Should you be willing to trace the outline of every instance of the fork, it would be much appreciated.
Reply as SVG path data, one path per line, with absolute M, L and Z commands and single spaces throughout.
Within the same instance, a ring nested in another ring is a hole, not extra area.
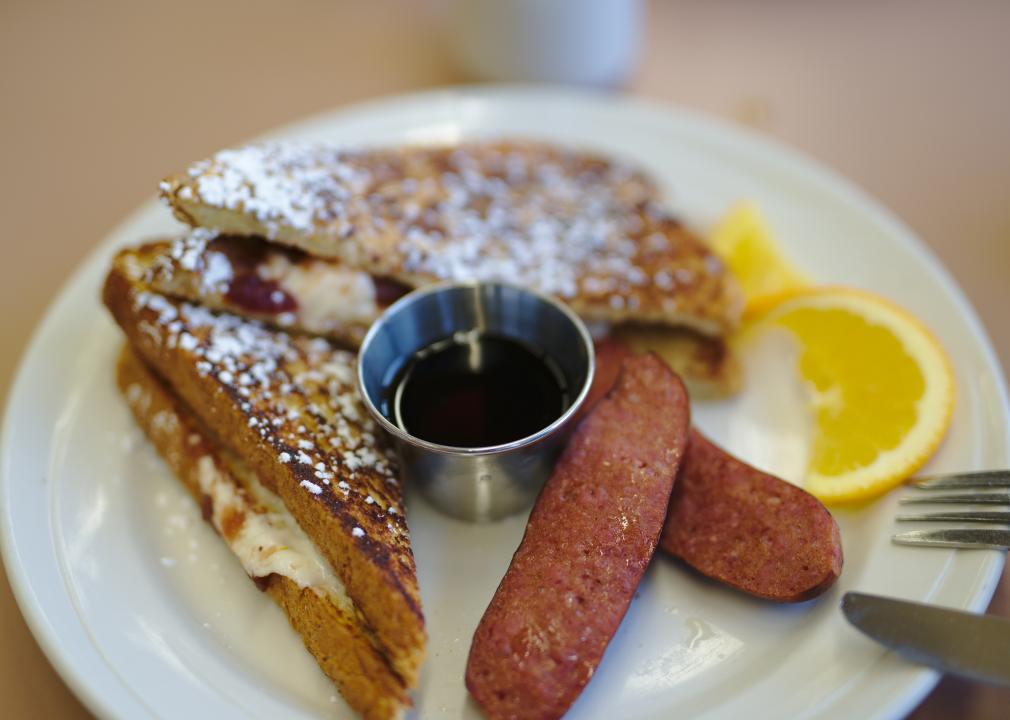
M 951 510 L 936 512 L 899 514 L 896 521 L 952 522 L 957 523 L 981 523 L 1005 527 L 952 528 L 933 530 L 917 530 L 894 535 L 891 540 L 898 544 L 953 548 L 1010 549 L 1010 469 L 978 472 L 937 475 L 917 478 L 909 482 L 910 486 L 927 492 L 914 494 L 900 498 L 899 503 L 905 505 L 935 504 L 1005 506 L 1007 510 Z M 972 490 L 970 492 L 932 493 L 936 491 Z

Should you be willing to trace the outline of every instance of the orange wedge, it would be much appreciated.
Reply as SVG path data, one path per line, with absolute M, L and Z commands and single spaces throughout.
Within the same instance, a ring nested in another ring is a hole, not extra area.
M 732 207 L 716 225 L 710 236 L 710 244 L 714 252 L 722 258 L 739 282 L 746 302 L 745 315 L 752 316 L 754 308 L 770 296 L 805 288 L 811 284 L 805 275 L 801 272 L 785 257 L 756 204 L 748 201 L 739 203 Z
M 911 475 L 935 452 L 949 425 L 955 393 L 950 361 L 939 343 L 916 318 L 879 296 L 851 288 L 827 287 L 796 290 L 759 302 L 760 315 L 748 329 L 748 333 L 778 328 L 793 337 L 799 346 L 798 370 L 809 388 L 815 431 L 804 487 L 826 503 L 858 502 L 880 495 Z

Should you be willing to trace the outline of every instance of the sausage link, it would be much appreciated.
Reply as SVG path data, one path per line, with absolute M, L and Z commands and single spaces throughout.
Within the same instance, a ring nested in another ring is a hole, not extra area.
M 616 386 L 581 422 L 534 506 L 521 544 L 475 633 L 468 660 L 465 685 L 489 719 L 548 719 L 561 717 L 589 681 L 623 617 L 656 547 L 680 460 L 685 448 L 690 420 L 687 394 L 680 379 L 654 354 L 626 359 Z
M 844 559 L 838 526 L 826 508 L 813 496 L 781 479 L 748 466 L 714 445 L 693 428 L 672 496 L 660 547 L 702 574 L 748 594 L 780 602 L 796 602 L 810 599 L 826 591 L 840 575 Z M 613 385 L 622 361 L 633 354 L 628 346 L 616 340 L 603 340 L 596 344 L 596 375 L 587 402 L 603 396 Z
M 715 445 L 696 430 L 692 430 L 688 448 L 678 476 L 661 542 L 664 551 L 681 559 L 698 572 L 744 592 L 777 602 L 797 602 L 813 598 L 828 589 L 840 575 L 843 559 L 839 529 L 833 517 L 817 499 L 805 491 L 781 479 L 758 470 L 736 459 Z

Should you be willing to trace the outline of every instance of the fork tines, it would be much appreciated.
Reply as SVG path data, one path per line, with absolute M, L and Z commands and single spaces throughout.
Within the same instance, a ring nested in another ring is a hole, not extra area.
M 992 470 L 977 472 L 945 474 L 915 478 L 908 484 L 923 489 L 956 489 L 979 488 L 1010 488 L 1010 470 Z
M 905 505 L 932 504 L 985 505 L 1010 505 L 1010 492 L 994 492 L 993 489 L 1010 488 L 1010 470 L 951 474 L 918 478 L 910 482 L 910 486 L 926 491 L 901 498 L 898 502 Z M 1010 528 L 952 528 L 935 530 L 917 530 L 893 536 L 893 541 L 899 544 L 953 548 L 1010 549 Z M 903 514 L 896 517 L 898 521 L 981 523 L 995 525 L 1010 525 L 1010 511 L 997 510 L 970 510 L 962 511 L 948 510 L 930 513 Z M 975 492 L 933 494 L 933 490 L 978 490 Z
M 919 495 L 902 497 L 899 501 L 900 504 L 959 504 L 1010 505 L 1010 492 L 980 492 L 976 493 L 967 493 L 936 495 Z
M 947 512 L 904 514 L 896 516 L 896 521 L 927 521 L 964 522 L 998 524 L 1010 524 L 1010 511 L 951 511 Z
M 904 533 L 893 536 L 892 541 L 898 544 L 953 548 L 980 549 L 1010 549 L 1010 530 L 1003 529 L 977 528 L 967 529 L 961 528 L 936 530 L 921 530 Z

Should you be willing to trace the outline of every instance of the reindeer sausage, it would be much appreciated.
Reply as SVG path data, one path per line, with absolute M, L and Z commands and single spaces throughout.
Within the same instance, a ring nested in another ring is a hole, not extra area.
M 685 457 L 680 466 L 660 547 L 702 574 L 748 594 L 780 602 L 796 602 L 813 598 L 828 589 L 840 575 L 843 559 L 838 526 L 826 508 L 813 496 L 781 479 L 748 466 L 714 445 L 693 428 Z M 588 400 L 601 397 L 614 385 L 622 361 L 633 353 L 620 341 L 604 340 L 597 343 L 595 379 Z
M 692 430 L 688 448 L 678 476 L 661 542 L 662 549 L 707 576 L 749 594 L 780 602 L 796 602 L 810 599 L 824 592 L 840 575 L 843 560 L 839 529 L 831 514 L 815 497 L 786 481 L 753 468 L 720 449 L 696 430 Z
M 614 389 L 599 401 L 579 425 L 532 510 L 523 540 L 474 635 L 466 671 L 466 686 L 489 719 L 547 719 L 561 717 L 589 681 L 628 608 L 633 595 L 656 548 L 679 463 L 686 446 L 689 424 L 688 399 L 681 380 L 654 354 L 626 359 Z

